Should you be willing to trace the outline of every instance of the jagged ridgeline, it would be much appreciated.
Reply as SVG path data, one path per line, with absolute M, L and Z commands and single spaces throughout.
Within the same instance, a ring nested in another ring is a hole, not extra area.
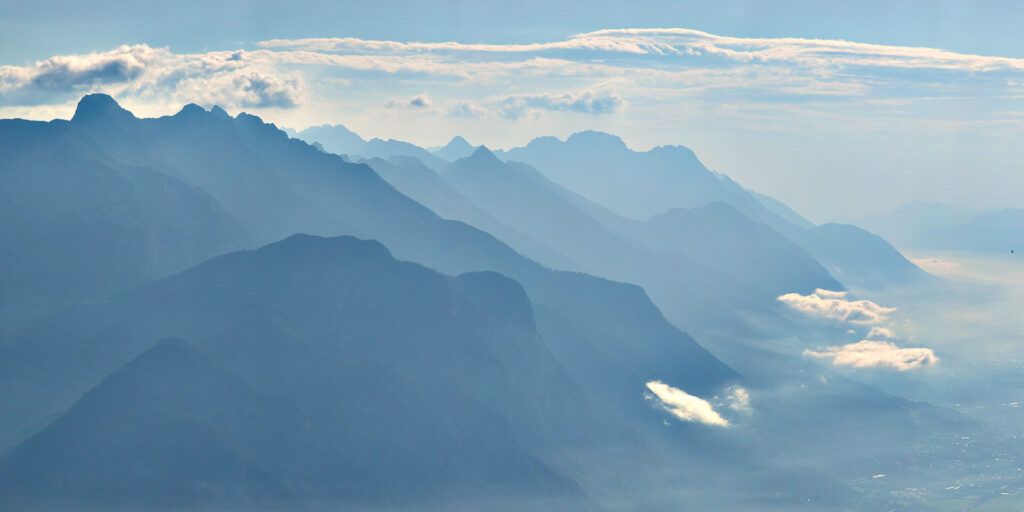
M 764 415 L 744 405 L 752 394 L 770 402 L 772 380 L 741 375 L 683 331 L 739 334 L 755 340 L 798 330 L 775 299 L 782 293 L 843 289 L 848 279 L 863 283 L 920 279 L 919 271 L 883 240 L 851 226 L 815 225 L 703 168 L 692 154 L 677 147 L 637 153 L 603 134 L 581 134 L 564 141 L 541 139 L 516 150 L 496 153 L 458 138 L 434 153 L 400 141 L 365 140 L 336 126 L 310 129 L 322 146 L 314 147 L 253 116 L 189 105 L 173 116 L 140 120 L 104 94 L 83 97 L 71 121 L 0 120 L 0 284 L 0 505 L 12 510 L 558 509 L 676 509 L 681 499 L 697 508 L 791 508 L 810 501 L 826 510 L 880 503 L 841 483 L 881 455 L 867 447 L 878 437 L 926 439 L 958 422 L 957 417 L 855 384 L 799 391 Z M 565 164 L 574 153 L 607 183 L 620 168 L 644 169 L 665 189 L 688 189 L 685 202 L 651 202 L 652 211 L 636 211 L 578 183 Z M 814 453 L 841 441 L 865 450 L 836 452 L 827 464 L 848 463 L 831 476 L 779 455 Z M 749 351 L 747 365 L 799 365 L 767 349 Z M 884 413 L 885 421 L 847 431 L 839 427 L 857 417 Z M 704 412 L 686 412 L 655 391 L 667 389 Z

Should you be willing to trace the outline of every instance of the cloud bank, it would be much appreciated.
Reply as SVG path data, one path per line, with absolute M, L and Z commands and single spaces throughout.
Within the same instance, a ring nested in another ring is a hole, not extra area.
M 517 119 L 522 117 L 533 110 L 562 111 L 573 112 L 597 115 L 614 113 L 623 103 L 623 99 L 613 93 L 603 92 L 584 91 L 580 93 L 543 94 L 511 95 L 497 100 L 497 109 L 501 116 L 510 119 Z
M 777 299 L 790 307 L 809 315 L 859 325 L 870 325 L 883 323 L 888 321 L 890 313 L 895 312 L 896 308 L 884 307 L 868 300 L 852 301 L 845 299 L 847 292 L 841 292 L 818 289 L 813 293 L 805 296 L 795 293 L 784 294 Z
M 856 368 L 888 368 L 905 371 L 936 363 L 938 359 L 930 348 L 901 348 L 890 342 L 870 340 L 863 340 L 858 342 L 841 346 L 835 346 L 827 347 L 818 351 L 805 350 L 804 354 L 809 356 L 826 359 L 832 359 L 832 365 L 850 366 Z
M 682 390 L 670 386 L 659 381 L 649 381 L 646 386 L 658 401 L 659 406 L 679 419 L 686 422 L 694 422 L 723 427 L 729 426 L 729 422 L 715 411 L 708 401 L 689 394 Z
M 191 102 L 209 105 L 218 104 L 228 107 L 293 109 L 301 105 L 306 84 L 299 74 L 279 69 L 265 59 L 245 52 L 212 52 L 200 54 L 175 54 L 165 48 L 153 48 L 143 44 L 121 47 L 107 52 L 58 56 L 26 66 L 0 66 L 0 105 L 42 105 L 65 102 L 91 92 L 104 92 L 121 98 L 144 102 L 183 104 Z

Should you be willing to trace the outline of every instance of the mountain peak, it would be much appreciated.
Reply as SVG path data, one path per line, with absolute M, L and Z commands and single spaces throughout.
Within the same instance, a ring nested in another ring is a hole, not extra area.
M 210 110 L 210 113 L 219 118 L 226 119 L 230 119 L 230 115 L 218 105 L 214 105 Z
M 79 102 L 72 120 L 78 122 L 104 118 L 127 119 L 135 119 L 134 115 L 120 106 L 112 97 L 106 94 L 97 93 L 84 96 Z
M 468 158 L 477 161 L 491 161 L 489 160 L 499 161 L 495 155 L 484 145 L 479 145 L 476 149 Z
M 460 135 L 456 135 L 446 144 L 445 148 L 457 149 L 458 148 L 472 148 L 473 146 Z
M 597 144 L 607 148 L 613 148 L 627 150 L 629 149 L 620 137 L 608 133 L 590 130 L 585 131 L 573 133 L 565 142 L 569 144 L 581 144 L 592 145 Z
M 434 151 L 433 154 L 450 162 L 469 156 L 474 151 L 474 147 L 470 144 L 461 136 L 457 135 L 451 139 L 449 143 L 443 147 Z
M 182 107 L 182 108 L 174 117 L 190 117 L 204 115 L 208 112 L 200 106 L 194 103 L 190 103 Z

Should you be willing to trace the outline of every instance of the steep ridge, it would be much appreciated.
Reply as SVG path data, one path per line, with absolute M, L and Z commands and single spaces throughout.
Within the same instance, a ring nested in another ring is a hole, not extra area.
M 661 337 L 630 336 L 616 342 L 640 346 L 654 353 L 687 354 L 687 359 L 675 361 L 667 377 L 652 368 L 650 377 L 691 381 L 686 375 L 714 376 L 700 383 L 701 390 L 713 390 L 738 377 L 690 338 L 669 325 L 641 289 L 594 278 L 586 291 L 572 289 L 578 285 L 575 274 L 551 271 L 523 257 L 489 235 L 459 222 L 441 220 L 432 212 L 397 192 L 365 165 L 347 163 L 338 156 L 321 152 L 250 116 L 240 114 L 235 120 L 190 106 L 174 117 L 132 120 L 131 134 L 98 126 L 88 132 L 94 144 L 131 158 L 145 159 L 148 153 L 156 156 L 148 160 L 168 174 L 191 177 L 194 185 L 208 191 L 216 200 L 233 199 L 228 210 L 264 239 L 279 230 L 311 231 L 324 235 L 348 233 L 384 241 L 399 259 L 416 261 L 450 274 L 493 269 L 522 282 L 532 302 L 552 308 L 582 324 L 609 325 L 624 331 L 637 328 L 636 321 L 622 311 L 648 311 L 648 317 L 665 335 Z M 32 406 L 31 393 L 4 396 L 5 417 L 18 424 L 5 425 L 4 433 L 9 442 L 27 434 L 60 408 L 44 402 L 30 415 L 20 408 Z M 258 194 L 246 201 L 246 191 L 278 190 L 280 202 L 263 208 Z M 35 333 L 22 336 L 23 343 L 9 350 L 17 352 L 32 339 L 56 339 L 60 336 Z M 32 378 L 12 368 L 7 385 L 17 387 L 19 378 Z M 615 306 L 598 310 L 587 309 L 589 302 Z M 124 148 L 122 136 L 134 138 L 135 144 Z M 241 180 L 247 185 L 234 190 L 228 184 Z M 8 361 L 25 361 L 9 351 Z M 25 358 L 43 357 L 30 352 Z M 642 393 L 642 382 L 633 393 Z M 602 315 L 599 323 L 592 315 Z
M 340 125 L 322 125 L 308 128 L 296 133 L 296 137 L 311 144 L 316 142 L 329 152 L 341 155 L 347 155 L 353 159 L 363 158 L 367 159 L 378 158 L 386 160 L 394 156 L 414 157 L 436 171 L 443 169 L 448 165 L 449 161 L 418 146 L 407 142 L 390 139 L 385 140 L 378 138 L 365 140 L 357 134 Z
M 856 244 L 844 245 L 833 236 L 834 228 L 809 227 L 776 201 L 757 197 L 724 175 L 707 170 L 690 149 L 679 146 L 660 146 L 644 153 L 631 150 L 616 136 L 598 132 L 587 131 L 574 134 L 564 141 L 551 137 L 539 137 L 526 145 L 500 154 L 504 159 L 524 162 L 533 166 L 554 182 L 626 218 L 644 220 L 675 208 L 693 209 L 714 202 L 727 202 L 751 220 L 768 226 L 808 251 L 839 280 L 857 286 L 889 286 L 921 283 L 927 276 L 883 240 L 859 229 L 845 228 L 845 232 L 858 240 Z M 879 264 L 868 271 L 860 262 L 867 259 Z
M 0 335 L 11 334 L 37 318 L 63 307 L 132 287 L 149 280 L 181 270 L 217 254 L 247 246 L 252 242 L 248 231 L 207 193 L 144 164 L 129 166 L 98 149 L 75 125 L 106 114 L 113 125 L 137 123 L 133 116 L 110 102 L 85 102 L 74 122 L 54 121 L 47 123 L 18 120 L 0 121 L 0 212 Z
M 25 445 L 39 446 L 44 458 L 63 451 L 59 443 L 38 445 L 40 438 L 59 439 L 46 424 L 95 425 L 95 414 L 64 415 L 79 409 L 81 392 L 104 389 L 104 377 L 151 348 L 156 339 L 177 337 L 188 341 L 212 361 L 205 373 L 238 376 L 255 407 L 264 408 L 262 396 L 297 404 L 315 427 L 310 446 L 332 445 L 324 440 L 350 440 L 342 446 L 370 446 L 378 434 L 387 448 L 383 462 L 358 463 L 370 457 L 366 450 L 320 452 L 306 445 L 301 467 L 274 457 L 275 451 L 240 450 L 233 442 L 232 463 L 208 474 L 226 487 L 245 495 L 246 481 L 228 477 L 272 474 L 268 489 L 293 489 L 294 482 L 306 482 L 302 491 L 345 500 L 371 500 L 404 488 L 411 500 L 428 492 L 415 484 L 451 452 L 461 463 L 452 462 L 424 481 L 432 488 L 458 493 L 463 485 L 577 499 L 579 490 L 559 474 L 581 466 L 608 465 L 607 453 L 627 454 L 654 476 L 672 475 L 673 488 L 724 486 L 730 500 L 746 500 L 750 489 L 791 504 L 845 495 L 846 491 L 825 477 L 814 492 L 790 488 L 786 471 L 753 465 L 738 437 L 743 429 L 721 431 L 690 422 L 658 432 L 667 414 L 643 398 L 644 383 L 661 380 L 709 401 L 731 386 L 747 383 L 678 329 L 669 324 L 640 287 L 570 272 L 554 272 L 519 255 L 492 236 L 455 221 L 444 221 L 381 180 L 368 166 L 354 164 L 287 137 L 276 128 L 246 114 L 232 117 L 190 105 L 176 116 L 144 121 L 107 106 L 68 125 L 117 158 L 149 163 L 154 170 L 202 189 L 264 239 L 307 224 L 322 234 L 351 233 L 383 240 L 399 259 L 411 259 L 453 273 L 495 269 L 516 279 L 476 271 L 453 279 L 416 265 L 396 262 L 379 242 L 297 236 L 253 252 L 241 252 L 38 324 L 0 347 L 0 412 L 7 441 L 34 434 Z M 620 435 L 616 420 L 644 429 L 643 437 L 664 454 L 656 465 L 646 449 L 604 452 L 606 456 L 571 460 L 563 467 L 546 450 Z M 183 443 L 209 450 L 222 450 L 221 439 L 203 438 L 202 428 L 184 431 Z M 791 417 L 802 422 L 842 402 L 828 396 Z M 909 414 L 889 396 L 861 410 Z M 441 452 L 425 452 L 431 463 L 416 458 L 407 440 L 437 445 Z M 425 439 L 406 435 L 411 423 L 425 421 Z M 35 457 L 5 459 L 17 474 Z M 148 397 L 163 381 L 132 384 Z M 464 430 L 436 411 L 458 411 Z M 260 192 L 282 202 L 261 210 Z M 487 453 L 509 465 L 481 466 Z M 360 395 L 323 393 L 325 389 L 370 391 Z M 778 478 L 748 486 L 767 470 Z M 787 423 L 762 417 L 784 434 Z M 453 438 L 469 438 L 466 445 L 450 446 Z M 387 471 L 407 462 L 397 476 Z M 849 433 L 871 438 L 875 431 Z M 168 411 L 143 409 L 158 417 Z
M 739 280 L 767 291 L 772 298 L 788 292 L 809 293 L 817 288 L 842 291 L 843 285 L 834 278 L 807 252 L 765 225 L 751 221 L 727 203 L 715 202 L 693 210 L 674 209 L 636 226 L 633 232 L 649 246 L 667 251 L 678 251 L 709 267 L 715 268 Z
M 513 247 L 523 255 L 554 268 L 563 269 L 578 268 L 578 264 L 532 237 L 505 225 L 470 201 L 437 173 L 415 158 L 400 156 L 396 156 L 386 160 L 376 158 L 360 162 L 367 164 L 385 180 L 403 194 L 426 206 L 443 218 L 460 221 L 491 234 Z
M 433 151 L 435 155 L 450 162 L 466 157 L 472 154 L 476 147 L 472 145 L 461 136 L 454 136 L 448 144 L 441 148 Z
M 769 335 L 744 328 L 748 317 L 757 317 L 759 323 L 785 329 L 787 322 L 778 316 L 777 296 L 796 290 L 809 292 L 818 287 L 839 289 L 843 288 L 814 259 L 767 227 L 749 221 L 737 212 L 727 220 L 741 228 L 728 231 L 715 231 L 730 222 L 715 224 L 716 216 L 706 216 L 689 225 L 682 223 L 675 230 L 670 223 L 645 224 L 619 217 L 579 198 L 575 202 L 572 193 L 548 180 L 526 164 L 502 162 L 482 146 L 472 156 L 453 163 L 442 176 L 476 204 L 486 205 L 486 209 L 499 220 L 548 244 L 582 264 L 579 270 L 642 285 L 672 320 L 700 334 L 719 329 L 752 336 Z M 755 264 L 753 268 L 784 272 L 779 275 L 756 271 L 736 273 L 747 262 Z M 718 246 L 706 238 L 713 232 L 721 237 Z M 774 261 L 773 267 L 757 266 L 770 259 Z M 748 253 L 736 253 L 736 248 L 747 248 Z M 605 219 L 606 225 L 596 221 L 595 216 Z
M 412 499 L 471 489 L 484 494 L 502 489 L 514 495 L 560 498 L 579 497 L 579 487 L 542 464 L 521 442 L 538 451 L 607 439 L 609 430 L 580 388 L 547 351 L 535 328 L 530 302 L 517 282 L 490 272 L 450 278 L 415 264 L 397 262 L 380 243 L 345 237 L 329 239 L 298 235 L 255 251 L 229 254 L 58 322 L 37 327 L 33 336 L 17 346 L 18 355 L 40 354 L 32 370 L 4 367 L 4 376 L 30 371 L 38 377 L 20 376 L 23 390 L 33 384 L 36 401 L 58 405 L 99 380 L 98 386 L 52 424 L 20 446 L 4 462 L 6 476 L 21 475 L 40 486 L 55 481 L 46 474 L 82 479 L 35 490 L 40 497 L 59 491 L 88 500 L 77 493 L 127 492 L 136 477 L 146 504 L 212 487 L 227 496 L 194 496 L 204 502 L 251 491 L 241 475 L 270 479 L 286 491 L 278 496 L 369 501 Z M 219 454 L 237 452 L 230 466 L 184 476 L 188 481 L 162 478 L 189 460 L 189 454 L 208 451 L 213 461 Z M 153 472 L 117 473 L 128 468 L 110 462 L 129 455 L 133 446 L 160 454 L 147 460 Z M 212 358 L 208 363 L 178 342 L 153 345 L 152 339 L 185 338 Z M 73 442 L 86 444 L 88 452 L 56 462 Z M 186 425 L 169 439 L 145 439 L 147 430 L 170 431 Z M 102 434 L 110 429 L 123 434 L 113 439 Z M 117 445 L 118 438 L 139 444 Z M 75 371 L 54 371 L 72 365 Z

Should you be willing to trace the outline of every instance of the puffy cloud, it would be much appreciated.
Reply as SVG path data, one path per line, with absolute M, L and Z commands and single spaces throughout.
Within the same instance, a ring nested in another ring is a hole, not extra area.
M 498 113 L 506 118 L 517 119 L 522 117 L 532 110 L 565 111 L 576 112 L 596 115 L 613 113 L 622 105 L 623 101 L 619 96 L 606 92 L 583 91 L 579 93 L 511 95 L 497 100 Z
M 750 403 L 750 397 L 748 392 L 745 388 L 737 386 L 731 387 L 725 398 L 729 408 L 737 412 L 748 413 L 752 411 Z
M 296 79 L 280 79 L 255 73 L 250 73 L 242 75 L 235 76 L 233 80 L 235 90 L 241 93 L 234 102 L 243 107 L 266 107 L 293 108 L 298 105 L 299 90 L 300 86 Z
M 729 426 L 729 422 L 715 411 L 710 403 L 705 400 L 687 393 L 682 390 L 672 387 L 659 381 L 646 382 L 646 386 L 658 401 L 659 406 L 679 419 L 688 422 L 697 422 L 717 426 Z
M 282 73 L 251 52 L 212 52 L 200 54 L 175 54 L 164 48 L 152 48 L 146 45 L 121 46 L 108 52 L 58 56 L 26 66 L 0 66 L 0 105 L 42 105 L 68 102 L 87 92 L 103 92 L 134 102 L 221 104 L 230 107 L 255 108 L 294 108 L 302 102 L 304 83 L 295 73 Z
M 158 52 L 144 45 L 123 46 L 118 52 L 96 53 L 80 57 L 56 56 L 39 63 L 26 74 L 27 85 L 43 89 L 64 91 L 82 87 L 90 87 L 97 84 L 127 82 L 139 76 L 147 64 L 152 61 Z
M 817 288 L 814 293 L 821 297 L 829 299 L 840 299 L 845 297 L 849 293 L 846 291 L 833 291 Z
M 867 300 L 850 301 L 846 299 L 846 292 L 840 292 L 818 289 L 813 293 L 806 296 L 794 293 L 784 294 L 777 299 L 790 307 L 809 315 L 822 317 L 853 324 L 864 325 L 880 324 L 888 321 L 890 313 L 895 312 L 896 308 L 885 307 Z
M 873 367 L 878 368 L 889 368 L 904 371 L 935 363 L 939 360 L 931 349 L 925 348 L 901 348 L 894 344 L 886 341 L 863 340 L 858 342 L 841 346 L 835 346 L 827 347 L 818 351 L 805 350 L 804 354 L 812 357 L 832 359 L 833 365 L 842 365 L 857 368 Z
M 893 331 L 887 328 L 878 326 L 875 326 L 871 328 L 866 337 L 868 339 L 892 339 L 896 337 Z

